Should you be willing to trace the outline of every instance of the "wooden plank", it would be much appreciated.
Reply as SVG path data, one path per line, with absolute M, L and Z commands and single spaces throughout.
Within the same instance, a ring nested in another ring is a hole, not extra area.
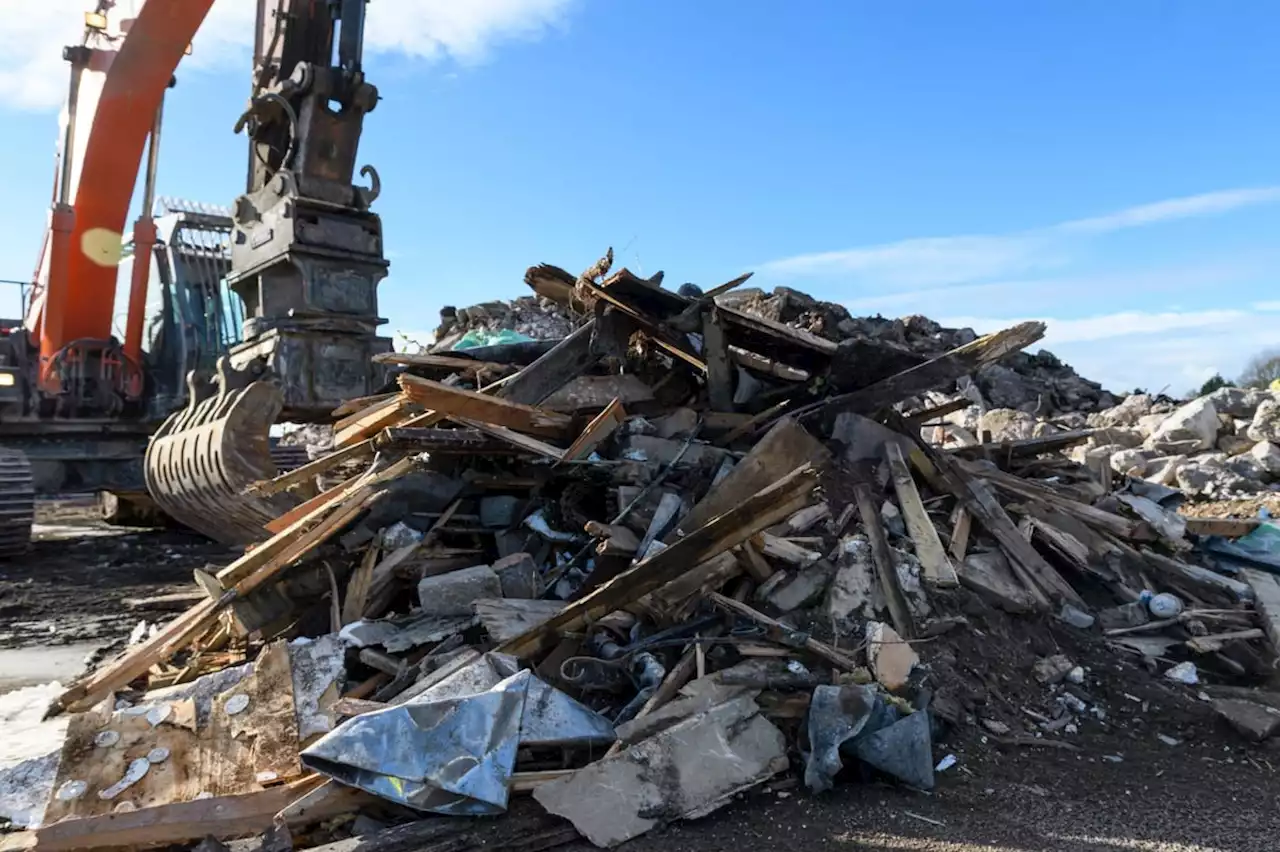
M 706 363 L 695 354 L 685 347 L 688 345 L 678 341 L 661 327 L 660 322 L 640 311 L 624 300 L 589 281 L 580 280 L 578 285 L 590 294 L 609 303 L 622 313 L 634 320 L 657 345 L 669 354 L 684 361 L 700 372 L 705 373 L 707 369 Z
M 1186 533 L 1196 535 L 1216 535 L 1228 538 L 1237 538 L 1246 535 L 1254 530 L 1263 522 L 1259 519 L 1217 518 L 1185 517 L 1186 527 Z
M 558 462 L 563 461 L 565 457 L 565 451 L 529 436 L 521 434 L 512 430 L 480 421 L 456 416 L 449 419 L 474 428 L 500 439 L 520 449 L 552 459 Z
M 444 384 L 402 373 L 398 381 L 405 394 L 420 405 L 452 419 L 459 417 L 546 437 L 564 437 L 573 420 L 566 415 L 541 409 L 473 391 L 450 387 Z
M 624 422 L 627 416 L 621 400 L 615 398 L 607 407 L 594 418 L 564 453 L 563 459 L 569 461 L 587 458 L 602 443 Z
M 773 634 L 787 634 L 794 631 L 780 622 L 761 613 L 746 604 L 712 591 L 706 596 L 710 602 L 724 610 L 746 618 L 764 627 Z M 806 636 L 804 643 L 804 648 L 815 655 L 844 671 L 851 672 L 856 669 L 856 661 L 841 651 L 819 640 Z
M 957 586 L 959 581 L 955 570 L 942 546 L 932 521 L 926 511 L 901 448 L 896 442 L 887 442 L 884 448 L 894 486 L 908 531 L 915 545 L 916 556 L 920 561 L 927 581 L 939 587 L 948 588 Z
M 998 464 L 1007 464 L 1010 460 L 1057 452 L 1085 442 L 1096 433 L 1092 428 L 1024 439 L 949 448 L 948 452 L 961 457 L 973 459 L 984 457 L 989 457 Z
M 738 549 L 742 556 L 743 567 L 751 578 L 758 584 L 762 584 L 772 577 L 775 571 L 750 540 L 741 545 Z
M 956 507 L 954 524 L 950 539 L 951 543 L 950 554 L 958 563 L 963 563 L 967 552 L 972 522 L 972 516 L 964 506 L 960 505 Z
M 748 313 L 723 305 L 718 305 L 717 309 L 722 315 L 724 323 L 729 326 L 735 326 L 757 332 L 770 337 L 781 338 L 785 341 L 827 356 L 833 355 L 837 349 L 836 343 L 803 330 L 794 328 L 758 315 Z
M 807 407 L 805 411 L 824 410 L 828 412 L 848 411 L 869 415 L 896 402 L 938 387 L 1021 349 L 1042 338 L 1047 327 L 1042 322 L 1025 322 L 1011 328 L 997 332 L 950 351 L 941 356 L 896 374 L 859 390 L 829 398 Z
M 756 533 L 780 521 L 809 502 L 809 495 L 817 485 L 819 477 L 817 469 L 807 464 L 794 470 L 724 513 L 697 527 L 686 527 L 688 534 L 609 581 L 585 597 L 569 605 L 560 615 L 543 625 L 501 645 L 498 650 L 527 660 L 556 643 L 562 633 L 579 631 L 589 622 L 627 605 L 682 574 L 690 566 L 700 564 L 740 544 Z
M 373 444 L 369 441 L 364 441 L 334 452 L 294 469 L 271 480 L 255 483 L 246 490 L 258 495 L 267 496 L 284 491 L 296 485 L 308 482 L 317 476 L 345 462 L 373 456 Z
M 510 445 L 475 429 L 465 428 L 446 428 L 388 427 L 373 439 L 378 449 L 393 448 L 443 455 L 454 455 L 511 454 L 515 450 Z
M 366 550 L 359 565 L 353 573 L 348 582 L 340 620 L 343 626 L 362 620 L 366 605 L 372 586 L 374 568 L 378 558 L 380 548 L 376 539 Z
M 830 462 L 830 455 L 825 448 L 795 420 L 783 418 L 772 427 L 722 481 L 694 506 L 681 523 L 686 530 L 702 526 L 715 517 L 728 511 L 745 495 L 754 494 L 801 465 L 808 463 L 823 467 Z M 674 531 L 663 540 L 671 544 L 675 536 Z
M 718 310 L 713 309 L 705 312 L 702 317 L 703 352 L 707 365 L 707 374 L 706 378 L 709 403 L 712 409 L 718 411 L 734 411 L 734 373 L 729 358 L 727 345 L 721 324 Z
M 121 602 L 126 609 L 135 610 L 183 610 L 207 597 L 201 589 L 196 588 L 191 590 L 139 598 L 126 598 Z
M 330 412 L 330 417 L 336 421 L 366 408 L 376 403 L 396 397 L 399 392 L 394 391 L 353 398 L 345 401 Z
M 800 383 L 809 381 L 812 376 L 809 372 L 763 356 L 737 346 L 728 346 L 728 353 L 730 360 L 735 364 L 787 381 Z
M 294 784 L 272 787 L 242 795 L 217 797 L 60 822 L 36 830 L 38 849 L 44 852 L 81 849 L 114 848 L 140 849 L 202 839 L 207 836 L 230 837 L 259 833 L 271 828 L 276 814 L 302 795 L 324 782 L 319 776 L 312 776 Z
M 915 625 L 898 578 L 896 567 L 888 543 L 879 510 L 868 482 L 859 480 L 852 485 L 860 517 L 871 548 L 872 555 L 881 590 L 885 598 L 894 628 L 903 639 L 913 639 L 916 635 Z
M 405 353 L 391 352 L 375 354 L 371 360 L 375 363 L 422 367 L 431 367 L 463 372 L 473 376 L 476 372 L 504 373 L 513 369 L 513 365 L 479 360 L 456 356 L 422 353 Z
M 509 401 L 529 405 L 537 405 L 571 379 L 584 373 L 597 363 L 598 359 L 592 348 L 592 339 L 596 322 L 592 320 L 581 326 L 547 352 L 506 382 L 498 392 L 498 396 Z
M 1262 620 L 1264 629 L 1271 644 L 1273 653 L 1280 656 L 1280 578 L 1259 569 L 1243 568 L 1240 573 L 1243 580 L 1247 583 L 1254 593 L 1254 608 Z
M 1222 594 L 1235 601 L 1245 601 L 1253 598 L 1253 592 L 1249 583 L 1223 576 L 1203 567 L 1181 562 L 1154 552 L 1147 548 L 1138 548 L 1147 565 L 1165 575 L 1193 585 L 1201 589 L 1211 590 Z
M 1003 491 L 1021 497 L 1040 501 L 1091 526 L 1121 537 L 1128 538 L 1133 536 L 1137 526 L 1135 522 L 1117 515 L 1060 495 L 1050 488 L 989 466 L 971 462 L 960 462 L 969 476 L 978 477 L 988 481 Z
M 948 414 L 968 408 L 974 404 L 972 400 L 962 397 L 943 404 L 923 409 L 905 416 L 904 421 L 912 428 L 921 428 Z
M 335 425 L 334 438 L 334 446 L 338 449 L 344 448 L 368 439 L 386 427 L 402 423 L 417 413 L 418 406 L 410 399 L 399 396 L 387 402 L 373 406 L 365 411 L 352 416 L 348 425 L 340 428 Z

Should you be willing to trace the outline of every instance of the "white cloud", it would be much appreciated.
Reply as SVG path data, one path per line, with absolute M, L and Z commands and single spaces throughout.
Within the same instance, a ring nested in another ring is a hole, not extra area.
M 1212 192 L 1132 207 L 1106 215 L 1070 221 L 1057 226 L 1057 230 L 1067 232 L 1104 233 L 1181 219 L 1217 215 L 1245 207 L 1271 203 L 1280 200 L 1280 187 L 1270 186 Z
M 982 333 L 1013 325 L 1025 319 L 1038 319 L 1048 323 L 1047 333 L 1040 346 L 1053 352 L 1083 375 L 1117 391 L 1140 387 L 1180 394 L 1218 372 L 1230 378 L 1239 374 L 1250 357 L 1274 344 L 1280 302 L 1267 309 L 1255 305 L 1249 310 L 1162 311 L 1158 312 L 1127 311 L 1077 319 L 1057 319 L 1051 316 L 1005 318 L 958 316 L 938 320 L 948 327 L 971 327 Z
M 1026 273 L 1065 264 L 1079 241 L 1088 237 L 1182 219 L 1203 217 L 1280 201 L 1280 185 L 1211 192 L 1135 206 L 1096 217 L 1072 220 L 1045 227 L 1007 234 L 914 238 L 890 243 L 798 255 L 768 262 L 759 266 L 763 274 L 772 277 L 846 277 L 882 288 L 925 287 L 963 284 Z
M 898 242 L 846 250 L 800 255 L 764 264 L 764 271 L 777 275 L 818 276 L 851 274 L 872 278 L 885 285 L 924 286 L 951 281 L 962 282 L 1026 271 L 1051 263 L 1044 240 L 1033 235 L 977 236 L 908 239 Z
M 495 46 L 509 40 L 534 38 L 564 23 L 574 0 L 375 0 L 368 7 L 365 35 L 366 54 L 395 53 L 433 62 L 448 58 L 467 64 L 484 60 Z M 60 54 L 63 46 L 80 42 L 84 11 L 95 6 L 93 0 L 45 0 L 23 6 L 22 13 L 7 15 L 0 31 L 0 108 L 45 109 L 60 107 L 66 95 L 68 72 Z M 217 0 L 193 44 L 192 64 L 198 67 L 219 67 L 247 61 L 247 49 L 253 42 L 255 0 Z M 118 0 L 116 8 L 128 10 L 142 6 L 138 0 Z

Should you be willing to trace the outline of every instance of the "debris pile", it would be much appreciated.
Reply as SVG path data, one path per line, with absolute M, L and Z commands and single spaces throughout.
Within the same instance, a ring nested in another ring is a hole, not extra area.
M 1008 361 L 1024 365 L 1017 382 L 1044 381 L 1052 406 L 1081 404 L 1095 386 L 1054 375 L 1055 360 L 1017 355 L 1045 333 L 1039 322 L 961 341 L 924 321 L 857 321 L 799 294 L 729 298 L 748 275 L 712 289 L 674 292 L 611 266 L 609 256 L 578 277 L 541 265 L 525 279 L 570 322 L 561 338 L 377 356 L 400 369 L 393 391 L 344 405 L 331 452 L 254 488 L 261 495 L 292 493 L 297 501 L 238 559 L 196 575 L 204 599 L 66 690 L 54 707 L 72 716 L 37 837 L 41 848 L 141 847 L 265 833 L 264 849 L 284 835 L 297 848 L 360 834 L 362 848 L 454 838 L 479 829 L 463 816 L 498 815 L 490 830 L 538 850 L 581 838 L 610 847 L 673 820 L 702 817 L 747 790 L 793 772 L 814 793 L 866 771 L 926 790 L 955 757 L 934 753 L 935 737 L 950 724 L 1009 741 L 1068 738 L 1092 713 L 1083 666 L 1049 655 L 1024 675 L 1044 685 L 1048 702 L 1021 718 L 996 718 L 955 685 L 944 657 L 930 658 L 930 639 L 965 629 L 974 601 L 1034 620 L 1051 616 L 1184 683 L 1264 673 L 1272 667 L 1280 607 L 1271 524 L 1182 518 L 1172 507 L 1180 493 L 1097 461 L 1080 466 L 1062 453 L 1098 440 L 1095 428 L 1037 429 L 1008 438 L 987 409 L 979 432 L 1002 436 L 958 445 L 944 417 L 970 405 L 972 396 L 934 400 L 960 384 L 988 396 Z M 1252 735 L 1269 735 L 1270 712 L 1248 692 L 1222 699 L 1224 715 L 1250 716 Z

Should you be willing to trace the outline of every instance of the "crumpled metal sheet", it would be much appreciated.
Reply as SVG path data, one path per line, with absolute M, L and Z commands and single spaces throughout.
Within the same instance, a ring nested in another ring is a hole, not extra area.
M 861 686 L 817 686 L 813 693 L 807 723 L 810 752 L 806 755 L 805 784 L 816 793 L 833 787 L 835 775 L 842 769 L 841 753 L 852 756 L 914 787 L 929 790 L 934 786 L 931 733 L 928 710 L 919 710 L 905 717 L 871 685 Z
M 822 686 L 815 687 L 812 695 L 807 722 L 809 752 L 806 756 L 804 778 L 806 786 L 813 792 L 823 792 L 833 787 L 835 777 L 842 767 L 840 749 L 843 744 L 861 733 L 871 716 L 878 699 L 875 687 L 870 685 Z
M 520 745 L 610 743 L 615 735 L 608 720 L 526 671 L 519 671 L 515 658 L 498 654 L 488 654 L 404 704 L 352 718 L 301 753 L 304 765 L 344 783 L 419 810 L 449 815 L 493 815 L 506 810 L 509 780 Z

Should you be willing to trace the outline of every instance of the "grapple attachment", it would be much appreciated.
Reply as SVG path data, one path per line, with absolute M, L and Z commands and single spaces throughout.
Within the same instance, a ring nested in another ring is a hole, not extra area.
M 194 402 L 169 417 L 150 441 L 144 462 L 147 489 L 160 508 L 180 522 L 216 540 L 230 544 L 245 545 L 269 537 L 263 526 L 295 505 L 296 500 L 284 494 L 265 497 L 244 493 L 252 482 L 274 478 L 277 471 L 270 448 L 269 430 L 283 407 L 281 388 L 269 381 L 254 381 L 239 389 L 224 390 L 211 397 Z

